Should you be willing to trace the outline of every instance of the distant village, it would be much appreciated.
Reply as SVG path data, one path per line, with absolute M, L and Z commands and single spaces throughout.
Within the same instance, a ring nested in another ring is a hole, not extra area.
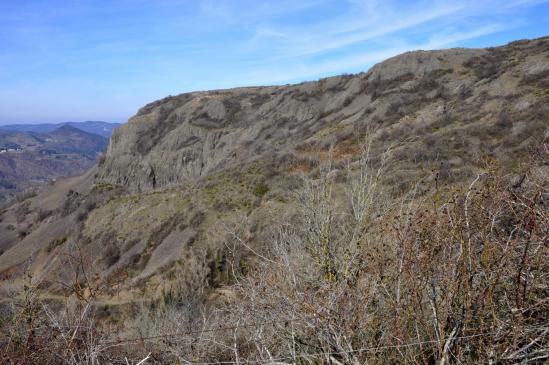
M 0 147 L 0 154 L 4 153 L 13 152 L 22 152 L 23 150 L 23 148 L 19 147 Z
M 0 147 L 0 154 L 9 153 L 21 153 L 25 151 L 24 147 L 18 146 L 11 146 L 7 147 L 3 146 L 4 147 Z M 42 155 L 56 155 L 59 153 L 54 149 L 41 149 L 37 151 Z

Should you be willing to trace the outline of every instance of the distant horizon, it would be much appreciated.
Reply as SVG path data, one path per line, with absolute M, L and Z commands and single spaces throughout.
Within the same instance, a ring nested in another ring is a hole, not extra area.
M 470 0 L 424 0 L 411 2 L 402 0 L 304 0 L 300 1 L 282 0 L 275 2 L 267 0 L 199 0 L 192 2 L 172 0 L 112 0 L 107 3 L 96 0 L 69 2 L 58 0 L 23 0 L 0 3 L 0 49 L 0 125 L 60 123 L 91 120 L 124 123 L 144 105 L 161 98 L 186 92 L 252 86 L 283 85 L 347 73 L 365 72 L 378 62 L 407 51 L 445 49 L 457 47 L 476 48 L 499 46 L 517 40 L 548 36 L 549 0 L 474 1 Z
M 1 121 L 0 122 L 0 127 L 4 126 L 17 125 L 50 125 L 48 124 L 55 125 L 60 124 L 77 123 L 98 122 L 102 123 L 115 124 L 123 124 L 128 121 L 120 122 L 111 121 L 91 120 L 74 121 L 68 120 L 70 121 L 54 122 L 33 122 L 33 121 L 17 123 L 11 123 L 9 122 L 5 123 Z

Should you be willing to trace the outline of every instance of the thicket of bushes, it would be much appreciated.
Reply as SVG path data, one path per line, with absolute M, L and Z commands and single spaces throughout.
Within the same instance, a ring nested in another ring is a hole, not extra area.
M 406 363 L 414 364 L 519 363 L 542 363 L 549 359 L 549 235 L 547 150 L 542 151 L 518 177 L 504 174 L 491 164 L 466 186 L 418 186 L 397 200 L 388 198 L 383 189 L 384 157 L 373 168 L 367 148 L 359 161 L 349 166 L 346 179 L 336 181 L 330 164 L 322 166 L 314 177 L 306 177 L 295 195 L 295 213 L 289 221 L 273 222 L 270 240 L 259 248 L 248 241 L 244 224 L 226 233 L 226 250 L 219 265 L 213 265 L 206 259 L 186 262 L 177 286 L 163 293 L 162 299 L 139 307 L 135 320 L 127 322 L 123 329 L 94 321 L 93 298 L 103 290 L 85 275 L 85 262 L 75 249 L 68 259 L 76 267 L 74 279 L 64 285 L 72 292 L 63 306 L 56 306 L 40 298 L 38 281 L 30 280 L 11 308 L 3 308 L 1 354 L 3 363 L 53 363 L 86 364 L 136 363 L 150 354 L 145 363 L 324 364 L 351 364 Z M 208 283 L 214 269 L 223 271 L 229 285 L 219 290 L 224 294 L 214 301 Z

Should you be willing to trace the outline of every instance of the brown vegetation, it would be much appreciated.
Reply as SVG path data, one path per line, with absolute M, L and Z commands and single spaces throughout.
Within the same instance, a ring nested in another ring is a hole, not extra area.
M 0 319 L 0 353 L 6 363 L 134 364 L 138 363 L 187 364 L 215 363 L 240 364 L 385 364 L 545 363 L 549 360 L 547 199 L 549 186 L 547 131 L 549 116 L 546 64 L 549 39 L 544 38 L 491 49 L 410 52 L 374 66 L 368 73 L 336 77 L 296 85 L 199 92 L 167 98 L 146 107 L 115 134 L 103 164 L 87 177 L 70 183 L 58 182 L 46 190 L 2 210 L 0 226 Z
M 237 226 L 226 231 L 226 249 L 213 267 L 205 260 L 185 263 L 194 267 L 174 272 L 178 286 L 162 292 L 161 300 L 143 304 L 134 320 L 125 324 L 121 337 L 113 335 L 117 330 L 94 322 L 93 299 L 100 291 L 86 274 L 84 260 L 76 254 L 70 257 L 76 275 L 65 285 L 67 298 L 64 306 L 55 308 L 37 294 L 39 285 L 29 280 L 3 323 L 3 359 L 12 363 L 50 363 L 91 364 L 112 362 L 124 356 L 142 358 L 151 353 L 149 362 L 168 363 L 290 363 L 294 364 L 437 363 L 541 363 L 549 357 L 548 286 L 549 218 L 546 202 L 549 189 L 547 172 L 537 159 L 519 178 L 504 177 L 495 165 L 490 165 L 466 187 L 432 185 L 420 198 L 415 189 L 394 204 L 387 199 L 380 183 L 388 154 L 373 168 L 367 148 L 358 163 L 349 166 L 343 189 L 335 183 L 330 164 L 322 166 L 317 178 L 307 178 L 295 197 L 298 208 L 292 220 L 272 225 L 270 241 L 259 251 L 248 244 L 246 233 Z M 217 299 L 212 301 L 211 279 L 215 272 L 224 272 L 231 285 L 217 290 Z

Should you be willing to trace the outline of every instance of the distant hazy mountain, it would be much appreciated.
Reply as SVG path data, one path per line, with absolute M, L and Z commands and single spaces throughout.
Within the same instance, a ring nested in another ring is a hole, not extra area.
M 100 135 L 106 137 L 110 137 L 114 129 L 121 125 L 120 123 L 111 123 L 99 121 L 86 121 L 84 122 L 73 122 L 57 123 L 35 124 L 22 124 L 0 125 L 0 130 L 9 131 L 44 133 L 49 133 L 63 126 L 70 126 L 89 133 Z
M 41 133 L 34 131 L 24 131 L 0 129 L 0 203 L 6 200 L 25 189 L 34 186 L 39 185 L 56 178 L 81 174 L 93 166 L 99 156 L 105 149 L 108 143 L 108 136 L 90 133 L 69 124 L 65 124 L 47 133 Z M 106 128 L 111 125 L 108 123 L 104 123 Z

